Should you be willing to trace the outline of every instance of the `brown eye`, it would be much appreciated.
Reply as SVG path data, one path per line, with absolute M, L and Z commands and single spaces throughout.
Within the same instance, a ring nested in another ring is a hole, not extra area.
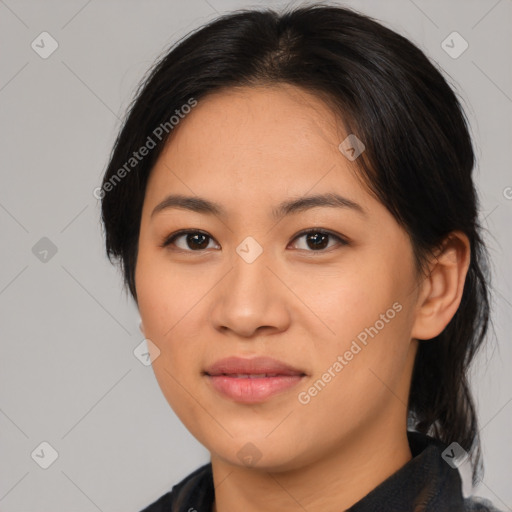
M 203 249 L 207 248 L 209 241 L 209 237 L 201 233 L 193 234 L 184 235 L 185 237 L 186 244 L 189 248 L 196 249 Z
M 329 240 L 329 235 L 322 233 L 311 233 L 306 235 L 306 243 L 310 248 L 315 249 L 323 249 L 328 246 Z
M 327 231 L 319 230 L 309 230 L 298 235 L 294 240 L 305 240 L 301 243 L 296 243 L 298 249 L 309 251 L 309 252 L 314 251 L 318 252 L 337 244 L 342 245 L 346 245 L 349 243 L 339 236 Z
M 214 239 L 205 233 L 198 231 L 182 231 L 177 233 L 176 233 L 165 239 L 161 246 L 166 247 L 173 245 L 181 250 L 198 252 L 209 248 L 210 243 Z

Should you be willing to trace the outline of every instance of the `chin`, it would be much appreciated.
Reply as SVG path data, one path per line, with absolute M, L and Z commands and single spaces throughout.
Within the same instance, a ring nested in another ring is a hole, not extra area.
M 231 439 L 220 447 L 218 441 L 210 444 L 204 444 L 213 457 L 220 459 L 226 464 L 242 469 L 250 469 L 255 471 L 276 472 L 283 472 L 297 469 L 298 466 L 307 463 L 296 450 L 296 446 L 293 445 L 287 446 L 279 440 L 271 442 L 263 437 L 260 440 L 253 437 Z

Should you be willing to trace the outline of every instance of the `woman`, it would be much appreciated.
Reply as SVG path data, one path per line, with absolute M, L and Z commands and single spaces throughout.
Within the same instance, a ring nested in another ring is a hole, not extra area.
M 477 218 L 477 197 L 472 179 L 474 156 L 465 116 L 453 91 L 423 53 L 406 39 L 369 18 L 347 9 L 319 4 L 278 13 L 268 10 L 238 12 L 224 16 L 185 38 L 158 62 L 140 89 L 114 147 L 100 192 L 108 256 L 120 260 L 127 286 L 138 306 L 156 378 L 169 404 L 191 433 L 209 450 L 212 459 L 144 510 L 209 511 L 441 511 L 496 510 L 488 500 L 462 497 L 458 467 L 468 459 L 473 463 L 473 483 L 481 467 L 477 420 L 466 372 L 486 333 L 489 315 L 486 255 Z

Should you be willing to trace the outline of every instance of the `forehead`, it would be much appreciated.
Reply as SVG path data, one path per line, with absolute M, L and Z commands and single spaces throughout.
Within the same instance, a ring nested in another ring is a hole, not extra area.
M 231 154 L 265 152 L 269 152 L 274 156 L 285 155 L 290 158 L 302 148 L 310 150 L 325 151 L 328 146 L 331 151 L 339 144 L 338 139 L 342 136 L 341 124 L 329 107 L 313 94 L 293 86 L 282 85 L 248 88 L 224 89 L 200 100 L 192 112 L 181 123 L 174 137 L 175 146 L 184 144 L 188 150 L 195 137 L 200 137 L 204 144 L 208 144 L 208 151 L 231 149 Z M 202 154 L 201 147 L 195 145 L 194 149 Z
M 342 121 L 320 98 L 297 87 L 285 84 L 277 86 L 225 89 L 205 97 L 179 122 L 151 173 L 148 191 L 150 196 L 159 196 L 176 188 L 180 192 L 205 196 L 209 192 L 213 193 L 218 201 L 232 201 L 236 198 L 259 202 L 263 196 L 268 199 L 304 195 L 309 191 L 313 193 L 339 192 L 363 203 L 369 200 L 368 195 L 354 175 L 358 167 L 340 152 L 339 146 L 346 136 Z

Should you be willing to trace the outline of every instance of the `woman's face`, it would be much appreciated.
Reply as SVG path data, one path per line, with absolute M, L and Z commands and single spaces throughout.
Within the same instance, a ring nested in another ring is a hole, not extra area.
M 419 285 L 409 238 L 385 207 L 372 197 L 353 174 L 358 162 L 349 160 L 338 147 L 347 136 L 325 104 L 299 88 L 284 86 L 223 91 L 201 100 L 180 123 L 149 177 L 142 214 L 136 275 L 138 303 L 146 338 L 152 341 L 153 370 L 167 401 L 192 434 L 215 456 L 229 463 L 281 470 L 295 468 L 332 454 L 346 452 L 364 442 L 368 446 L 398 432 L 406 433 L 406 407 L 416 343 L 412 338 Z M 157 208 L 169 195 L 188 197 L 189 201 L 168 201 L 166 207 Z M 163 241 L 181 229 L 191 233 L 178 235 L 163 247 Z M 234 356 L 243 360 L 219 362 Z

